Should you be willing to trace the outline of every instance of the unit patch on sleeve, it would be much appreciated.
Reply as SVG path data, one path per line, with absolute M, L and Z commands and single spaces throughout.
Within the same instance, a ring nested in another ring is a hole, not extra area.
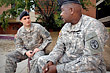
M 98 44 L 97 40 L 91 40 L 90 43 L 91 48 L 95 50 L 97 50 L 99 47 L 99 42 Z

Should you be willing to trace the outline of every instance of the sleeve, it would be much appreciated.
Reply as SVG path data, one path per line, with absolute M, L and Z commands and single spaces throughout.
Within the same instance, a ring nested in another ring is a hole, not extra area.
M 105 67 L 102 55 L 102 50 L 103 52 L 104 45 L 108 37 L 107 32 L 104 26 L 103 25 L 103 24 L 95 22 L 92 22 L 89 26 L 87 30 L 85 31 L 87 31 L 85 35 L 85 39 L 84 41 L 85 47 L 83 49 L 83 55 L 82 55 L 76 59 L 67 63 L 60 64 L 56 66 L 57 70 L 57 73 L 71 73 L 86 72 L 94 71 L 98 73 L 100 73 L 96 70 L 99 69 L 100 69 L 104 72 L 106 69 L 106 67 Z
M 42 50 L 46 47 L 52 42 L 52 38 L 51 38 L 50 34 L 44 27 L 40 26 L 39 30 L 40 28 L 40 34 L 43 40 L 43 42 L 39 48 L 41 50 Z
M 56 63 L 61 57 L 64 53 L 65 49 L 65 47 L 63 46 L 65 46 L 63 42 L 63 39 L 62 32 L 61 32 L 58 37 L 56 44 L 52 51 L 50 52 L 48 56 L 48 60 L 46 61 L 52 61 L 55 65 Z
M 19 32 L 18 30 L 17 35 L 15 43 L 17 52 L 18 50 L 21 54 L 25 55 L 25 54 L 27 51 L 24 45 L 23 46 L 23 41 L 20 36 L 20 31 Z

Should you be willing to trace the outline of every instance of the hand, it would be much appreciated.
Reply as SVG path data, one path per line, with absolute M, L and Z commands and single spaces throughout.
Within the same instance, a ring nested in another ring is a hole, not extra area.
M 29 58 L 33 56 L 34 55 L 33 51 L 29 50 L 31 51 L 27 51 L 26 54 Z
M 43 73 L 45 73 L 49 70 L 49 66 L 53 65 L 53 62 L 49 61 L 43 68 Z
M 35 48 L 33 52 L 34 54 L 39 51 L 41 51 L 37 48 Z
M 43 73 L 57 73 L 57 70 L 55 65 L 50 65 L 52 66 L 49 66 L 48 70 L 45 72 L 43 70 Z

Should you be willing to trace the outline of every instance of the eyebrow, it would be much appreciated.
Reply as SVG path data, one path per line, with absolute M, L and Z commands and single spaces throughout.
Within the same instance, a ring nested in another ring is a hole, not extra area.
M 25 19 L 27 18 L 23 18 L 23 20 Z

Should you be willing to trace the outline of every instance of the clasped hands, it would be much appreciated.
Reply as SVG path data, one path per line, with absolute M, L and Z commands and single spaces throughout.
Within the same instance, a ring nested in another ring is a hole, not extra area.
M 35 48 L 34 51 L 30 50 L 26 52 L 26 54 L 29 58 L 33 56 L 36 52 L 41 51 L 37 48 Z
M 57 73 L 56 66 L 52 63 L 54 62 L 49 61 L 43 68 L 42 71 L 43 69 L 42 73 Z

